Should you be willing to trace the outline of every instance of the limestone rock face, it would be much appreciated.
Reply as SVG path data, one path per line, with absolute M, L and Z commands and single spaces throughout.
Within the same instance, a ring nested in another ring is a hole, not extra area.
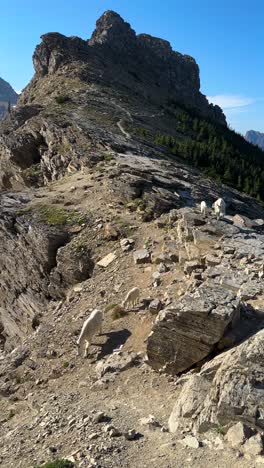
M 199 373 L 191 376 L 189 380 L 183 385 L 180 395 L 176 402 L 169 420 L 169 425 L 171 432 L 188 428 L 193 430 L 202 432 L 214 427 L 227 424 L 233 421 L 239 421 L 263 430 L 264 426 L 264 331 L 263 329 L 240 345 L 218 356 L 204 365 Z
M 184 371 L 200 361 L 210 354 L 224 335 L 226 330 L 234 326 L 239 319 L 240 314 L 239 307 L 239 303 L 236 298 L 235 294 L 221 287 L 213 288 L 204 286 L 199 288 L 196 293 L 185 295 L 182 300 L 172 305 L 168 308 L 160 312 L 147 342 L 147 354 L 149 364 L 156 370 L 161 369 L 170 374 L 177 374 Z
M 42 36 L 42 43 L 36 47 L 33 57 L 33 62 L 36 75 L 22 99 L 29 97 L 37 79 L 48 74 L 53 74 L 57 72 L 64 73 L 63 67 L 70 67 L 72 72 L 72 65 L 77 66 L 75 76 L 82 76 L 86 81 L 97 83 L 101 81 L 107 86 L 112 82 L 118 88 L 134 90 L 140 95 L 160 104 L 165 103 L 170 99 L 181 103 L 190 108 L 196 108 L 201 115 L 208 117 L 224 125 L 226 124 L 225 116 L 219 107 L 209 104 L 205 96 L 200 93 L 199 67 L 193 58 L 173 51 L 170 45 L 167 41 L 144 34 L 136 36 L 135 31 L 116 13 L 112 11 L 106 11 L 97 21 L 95 30 L 90 40 L 85 41 L 77 37 L 66 37 L 58 33 L 49 33 Z

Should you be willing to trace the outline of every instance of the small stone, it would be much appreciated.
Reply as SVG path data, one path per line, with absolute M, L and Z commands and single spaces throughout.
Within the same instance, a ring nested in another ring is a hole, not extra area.
M 151 313 L 158 313 L 162 308 L 162 304 L 160 300 L 158 299 L 154 299 L 149 305 L 149 309 Z
M 125 238 L 120 240 L 120 244 L 122 251 L 126 252 L 127 251 L 131 250 L 133 247 L 135 243 L 134 239 L 129 238 Z
M 82 284 L 78 284 L 73 287 L 73 291 L 77 293 L 82 291 L 83 290 L 83 286 Z
M 98 260 L 97 265 L 102 267 L 105 268 L 113 262 L 116 258 L 116 257 L 115 253 L 111 253 L 109 254 L 99 261 Z
M 53 446 L 52 446 L 48 448 L 48 452 L 51 453 L 56 453 L 57 452 L 57 448 Z
M 213 255 L 210 254 L 206 256 L 206 264 L 209 266 L 215 266 L 220 264 L 221 263 L 221 259 Z
M 262 219 L 256 219 L 255 218 L 254 223 L 259 226 L 263 226 L 264 224 L 264 220 Z
M 97 413 L 96 413 L 93 419 L 95 423 L 99 423 L 104 421 L 105 419 L 105 413 L 103 412 L 99 412 Z
M 191 274 L 194 270 L 202 268 L 201 267 L 201 265 L 198 261 L 194 260 L 193 261 L 189 261 L 185 262 L 184 269 L 184 273 L 189 274 Z
M 76 419 L 74 418 L 73 418 L 69 420 L 68 424 L 70 427 L 74 425 L 76 423 Z
M 158 255 L 157 255 L 154 260 L 154 263 L 157 265 L 162 264 L 163 262 L 163 264 L 169 261 L 169 257 L 166 254 L 162 253 Z
M 128 431 L 124 433 L 124 435 L 127 441 L 128 440 L 135 440 L 135 439 L 138 435 L 138 434 L 133 428 L 132 430 L 128 430 Z
M 227 431 L 226 438 L 230 446 L 237 448 L 243 444 L 244 444 L 246 440 L 250 438 L 252 434 L 252 430 L 247 426 L 244 424 L 240 422 L 239 422 L 233 426 Z
M 138 250 L 133 253 L 133 256 L 135 264 L 138 264 L 151 263 L 151 256 L 150 252 L 146 249 L 140 249 L 142 250 Z
M 110 437 L 120 437 L 122 434 L 117 428 L 112 425 L 108 425 L 104 427 L 104 432 L 105 432 L 109 433 Z
M 119 351 L 117 353 L 111 354 L 107 357 L 98 362 L 96 366 L 96 372 L 101 379 L 105 374 L 116 374 L 122 372 L 135 365 L 136 365 L 139 360 L 139 355 L 136 353 L 123 352 Z
M 93 433 L 89 435 L 88 438 L 90 440 L 94 440 L 98 438 L 99 436 L 99 434 L 97 433 Z
M 157 268 L 158 272 L 160 273 L 164 273 L 168 271 L 169 271 L 168 265 L 167 267 L 165 263 L 160 263 Z
M 151 430 L 155 430 L 156 428 L 160 428 L 161 426 L 159 422 L 157 421 L 153 415 L 149 415 L 148 417 L 142 418 L 140 420 L 140 424 L 146 426 Z
M 162 431 L 160 432 L 167 433 L 169 432 L 169 429 L 167 427 L 163 426 L 162 426 L 160 430 Z
M 180 441 L 185 447 L 193 448 L 196 449 L 200 447 L 200 443 L 196 437 L 189 435 Z
M 156 272 L 153 272 L 152 277 L 154 281 L 160 280 L 160 273 L 158 271 L 154 271 Z
M 263 452 L 264 447 L 263 445 L 263 441 L 261 436 L 259 433 L 249 438 L 245 443 L 243 447 L 243 452 L 248 455 L 255 456 L 261 455 Z
M 233 255 L 235 252 L 235 248 L 233 247 L 225 246 L 223 249 L 223 253 L 227 255 Z

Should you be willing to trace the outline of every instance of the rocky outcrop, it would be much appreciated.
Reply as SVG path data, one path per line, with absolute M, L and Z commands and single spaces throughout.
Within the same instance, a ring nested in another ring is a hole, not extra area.
M 249 142 L 258 146 L 262 149 L 264 150 L 264 133 L 259 132 L 252 130 L 246 132 L 245 139 Z
M 68 288 L 90 277 L 94 266 L 89 248 L 81 246 L 70 231 L 73 226 L 45 222 L 37 210 L 28 209 L 28 204 L 32 201 L 32 197 L 26 193 L 14 194 L 1 194 L 0 201 L 0 269 L 1 273 L 0 288 L 1 303 L 0 308 L 0 348 L 10 349 L 34 331 L 39 318 L 45 314 L 49 301 L 64 298 Z
M 0 79 L 0 120 L 6 115 L 8 108 L 9 104 L 11 106 L 16 104 L 17 102 L 18 96 L 17 94 L 8 82 L 7 82 L 1 78 Z
M 33 57 L 33 62 L 36 73 L 35 77 L 21 98 L 20 102 L 31 102 L 38 79 L 47 75 L 68 73 L 72 76 L 79 77 L 86 82 L 100 84 L 105 86 L 114 85 L 115 89 L 126 90 L 135 90 L 137 94 L 148 100 L 160 105 L 174 101 L 195 110 L 202 115 L 225 125 L 226 119 L 220 107 L 209 104 L 205 96 L 200 93 L 199 67 L 193 58 L 173 51 L 170 45 L 167 41 L 144 34 L 136 36 L 135 31 L 116 13 L 112 11 L 107 11 L 98 19 L 95 30 L 90 40 L 86 41 L 76 37 L 66 37 L 58 33 L 49 33 L 42 36 L 42 43 L 36 47 Z M 75 73 L 72 66 L 75 65 Z
M 240 421 L 262 430 L 264 429 L 264 329 L 238 346 L 218 356 L 203 366 L 200 372 L 191 376 L 183 386 L 180 395 L 177 400 L 169 420 L 169 427 L 171 432 L 189 429 L 202 432 L 214 427 L 222 426 L 234 421 Z
M 163 371 L 172 374 L 178 374 L 190 368 L 214 351 L 227 330 L 235 326 L 240 317 L 240 313 L 239 304 L 235 295 L 221 287 L 199 287 L 195 293 L 187 295 L 180 301 L 170 306 L 165 310 L 160 312 L 147 342 L 147 352 L 148 362 L 154 369 Z
M 13 197 L 1 196 L 0 229 L 0 268 L 1 272 L 0 291 L 1 300 L 0 315 L 1 332 L 7 348 L 34 330 L 34 316 L 42 314 L 45 310 L 50 294 L 48 290 L 49 284 L 49 274 L 56 265 L 56 257 L 57 249 L 68 241 L 68 236 L 66 232 L 53 226 L 44 225 L 27 214 L 23 214 L 20 210 L 25 209 L 29 199 L 28 194 Z
M 66 245 L 66 246 L 59 248 L 56 257 L 56 266 L 53 270 L 50 277 L 51 283 L 49 289 L 50 292 L 53 297 L 64 297 L 65 289 L 87 279 L 92 275 L 94 264 L 91 258 L 91 253 L 87 250 L 83 248 L 75 248 L 70 244 Z

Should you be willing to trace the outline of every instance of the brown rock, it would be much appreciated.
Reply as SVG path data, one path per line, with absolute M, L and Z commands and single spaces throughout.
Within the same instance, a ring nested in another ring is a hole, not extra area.
M 189 368 L 206 357 L 214 349 L 216 344 L 220 341 L 228 327 L 233 323 L 234 326 L 240 315 L 239 305 L 235 294 L 220 287 L 199 287 L 196 293 L 186 295 L 178 302 L 159 313 L 151 333 L 147 342 L 147 353 L 149 364 L 155 369 L 161 369 L 170 374 L 177 374 Z

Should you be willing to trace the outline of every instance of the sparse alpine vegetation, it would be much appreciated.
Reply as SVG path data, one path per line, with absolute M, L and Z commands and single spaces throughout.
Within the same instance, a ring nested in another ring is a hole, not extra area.
M 35 468 L 73 468 L 75 467 L 74 463 L 68 460 L 63 459 L 59 460 L 59 459 L 52 462 L 45 463 L 44 465 L 38 466 Z
M 42 221 L 50 225 L 72 225 L 77 224 L 81 225 L 85 220 L 85 218 L 79 212 L 75 211 L 69 211 L 61 207 L 51 206 L 47 205 L 43 205 L 37 209 L 39 214 Z

